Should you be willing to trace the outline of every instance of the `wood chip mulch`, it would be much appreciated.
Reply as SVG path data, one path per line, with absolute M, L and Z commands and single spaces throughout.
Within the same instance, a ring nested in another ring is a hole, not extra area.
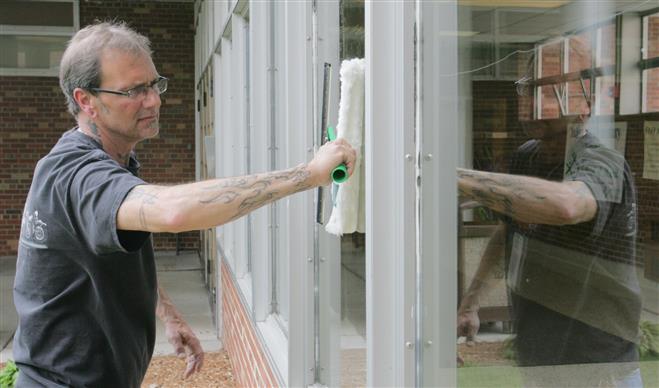
M 174 356 L 163 356 L 153 357 L 144 380 L 142 384 L 142 388 L 174 388 L 185 387 L 194 388 L 227 387 L 236 387 L 233 370 L 226 352 L 221 352 L 205 353 L 204 363 L 201 372 L 194 374 L 187 379 L 183 379 L 182 375 L 185 369 L 185 361 Z
M 475 366 L 514 365 L 513 361 L 504 357 L 504 342 L 478 342 L 473 345 L 469 346 L 463 343 L 458 345 L 458 354 L 464 360 L 465 364 Z

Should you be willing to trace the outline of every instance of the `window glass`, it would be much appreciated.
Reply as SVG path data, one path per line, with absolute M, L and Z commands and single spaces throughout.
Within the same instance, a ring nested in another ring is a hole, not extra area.
M 616 56 L 616 29 L 615 24 L 612 23 L 597 29 L 597 33 L 598 41 L 597 39 L 598 54 L 596 64 L 598 66 L 606 66 L 615 64 Z
M 1 1 L 0 6 L 0 28 L 3 32 L 0 36 L 0 69 L 13 75 L 29 74 L 48 75 L 56 75 L 60 60 L 69 39 L 77 26 L 77 20 L 76 16 L 77 8 L 73 1 Z M 34 70 L 42 70 L 35 74 Z
M 642 59 L 643 57 L 642 86 L 643 104 L 642 112 L 655 112 L 659 111 L 659 34 L 659 12 L 643 17 L 643 51 Z
M 591 30 L 572 36 L 567 39 L 567 43 L 569 48 L 568 55 L 568 72 L 572 72 L 584 70 L 592 67 L 592 42 L 591 40 L 592 32 Z
M 561 41 L 557 43 L 547 44 L 540 47 L 541 67 L 540 77 L 545 77 L 562 74 L 562 58 L 563 42 Z
M 35 69 L 53 69 L 58 67 L 66 45 L 69 39 L 67 36 L 19 36 L 5 35 L 0 37 L 0 50 L 3 54 L 0 57 L 0 67 L 6 68 Z
M 564 1 L 493 3 L 475 0 L 459 2 L 458 31 L 500 30 L 505 38 L 491 40 L 493 55 L 484 55 L 480 37 L 460 35 L 455 52 L 459 66 L 455 73 L 459 102 L 458 139 L 467 139 L 460 152 L 467 155 L 457 175 L 459 188 L 458 263 L 458 385 L 464 387 L 581 386 L 659 386 L 659 358 L 651 339 L 659 335 L 659 207 L 656 200 L 659 185 L 659 122 L 655 114 L 619 115 L 620 57 L 624 49 L 635 50 L 634 70 L 642 79 L 645 112 L 659 112 L 659 65 L 653 58 L 659 57 L 659 13 L 645 0 L 598 2 Z M 483 80 L 484 68 L 496 69 L 507 77 Z M 643 21 L 643 28 L 620 28 L 626 19 L 628 24 Z M 500 16 L 484 17 L 489 11 Z

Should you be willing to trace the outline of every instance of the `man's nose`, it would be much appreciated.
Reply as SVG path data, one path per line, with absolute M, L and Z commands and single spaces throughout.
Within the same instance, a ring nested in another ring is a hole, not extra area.
M 143 101 L 143 106 L 146 107 L 159 107 L 161 104 L 161 100 L 160 95 L 155 89 L 151 88 L 149 88 L 146 96 Z

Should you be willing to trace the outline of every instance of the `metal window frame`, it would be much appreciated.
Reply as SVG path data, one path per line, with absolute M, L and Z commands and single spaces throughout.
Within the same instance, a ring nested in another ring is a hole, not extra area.
M 458 114 L 459 110 L 458 69 L 458 38 L 440 32 L 458 30 L 457 1 L 439 2 L 429 2 L 417 0 L 417 21 L 419 41 L 417 51 L 417 148 L 416 157 L 418 189 L 417 297 L 416 302 L 417 335 L 415 343 L 417 358 L 416 386 L 457 386 L 456 358 L 456 343 L 457 257 L 457 184 L 455 176 L 458 158 Z
M 413 386 L 415 382 L 415 356 L 414 351 L 415 335 L 415 247 L 416 241 L 414 204 L 415 198 L 414 89 L 415 2 L 393 2 L 377 3 L 365 2 L 365 163 L 366 207 L 366 278 L 367 386 Z

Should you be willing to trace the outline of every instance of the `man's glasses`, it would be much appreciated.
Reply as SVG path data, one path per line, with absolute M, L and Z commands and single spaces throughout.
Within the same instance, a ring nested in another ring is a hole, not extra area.
M 144 98 L 148 95 L 149 91 L 153 90 L 159 95 L 163 93 L 167 90 L 168 82 L 168 78 L 160 76 L 158 78 L 151 82 L 147 84 L 142 84 L 125 91 L 110 90 L 106 89 L 96 88 L 89 88 L 90 91 L 107 93 L 119 95 L 131 98 L 132 99 L 139 99 Z

